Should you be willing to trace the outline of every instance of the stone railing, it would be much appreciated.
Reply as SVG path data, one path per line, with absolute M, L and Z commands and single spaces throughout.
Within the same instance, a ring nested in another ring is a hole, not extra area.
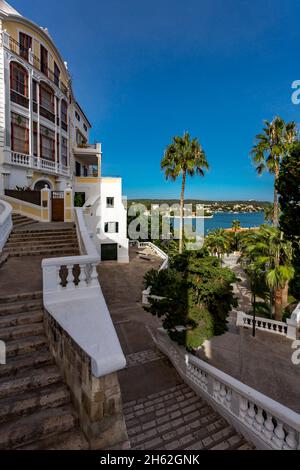
M 300 415 L 286 407 L 266 396 L 190 354 L 183 348 L 172 342 L 165 331 L 160 329 L 154 339 L 158 348 L 169 358 L 183 379 L 195 392 L 206 400 L 239 432 L 259 449 L 280 450 L 300 450 Z
M 47 159 L 41 157 L 37 157 L 12 151 L 10 153 L 10 157 L 6 158 L 6 162 L 19 166 L 26 167 L 32 169 L 38 169 L 43 170 L 50 173 L 58 174 L 62 174 L 68 177 L 69 173 L 69 168 L 66 166 Z
M 64 378 L 70 389 L 74 403 L 78 412 L 81 426 L 90 443 L 92 448 L 105 448 L 127 440 L 126 427 L 122 413 L 121 396 L 117 375 L 117 371 L 122 369 L 127 365 L 98 280 L 97 268 L 100 258 L 85 226 L 82 208 L 75 208 L 76 227 L 81 255 L 61 258 L 44 259 L 42 263 L 43 275 L 43 299 L 46 312 L 44 322 L 51 350 Z
M 11 205 L 6 202 L 2 200 L 0 200 L 0 253 L 1 253 L 6 242 L 10 234 L 13 227 L 12 218 L 12 209 Z
M 236 325 L 240 327 L 244 327 L 253 328 L 253 321 L 256 329 L 281 335 L 291 339 L 297 339 L 298 324 L 291 319 L 287 319 L 287 323 L 261 317 L 256 317 L 254 321 L 254 316 L 243 313 L 239 311 L 237 314 L 237 320 Z
M 163 270 L 168 268 L 169 260 L 168 255 L 154 244 L 151 242 L 147 242 L 133 241 L 135 242 L 130 242 L 135 245 L 139 248 L 144 248 L 148 247 L 163 260 L 163 262 L 159 269 L 159 271 Z M 149 300 L 148 302 L 149 297 L 158 298 L 160 297 L 155 296 L 151 296 L 151 286 L 150 286 L 142 292 L 142 304 L 145 305 L 149 305 Z

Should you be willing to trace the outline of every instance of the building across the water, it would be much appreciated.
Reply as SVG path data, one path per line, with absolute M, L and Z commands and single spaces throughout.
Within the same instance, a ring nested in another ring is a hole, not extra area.
M 123 203 L 121 178 L 103 177 L 101 171 L 102 152 L 100 143 L 89 143 L 89 134 L 91 124 L 74 96 L 70 74 L 67 65 L 46 28 L 42 28 L 20 14 L 4 1 L 0 0 L 0 196 L 8 199 L 15 209 L 21 204 L 14 204 L 14 199 L 22 201 L 22 211 L 38 219 L 40 211 L 34 207 L 41 205 L 40 191 L 47 187 L 51 190 L 49 220 L 56 221 L 66 220 L 64 192 L 67 188 L 71 189 L 76 204 L 85 204 L 90 227 L 103 259 L 116 259 L 124 262 L 128 261 L 128 244 L 126 226 L 126 209 Z

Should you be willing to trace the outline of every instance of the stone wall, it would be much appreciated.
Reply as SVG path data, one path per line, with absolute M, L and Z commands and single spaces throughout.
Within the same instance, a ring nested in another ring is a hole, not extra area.
M 49 341 L 49 346 L 52 353 L 64 379 L 70 390 L 73 402 L 79 416 L 80 425 L 88 440 L 92 449 L 106 449 L 113 446 L 124 447 L 128 441 L 127 432 L 122 410 L 122 404 L 120 388 L 116 372 L 99 378 L 92 375 L 91 368 L 91 361 L 89 357 L 72 339 L 68 334 L 46 310 L 44 316 L 44 324 L 47 337 Z

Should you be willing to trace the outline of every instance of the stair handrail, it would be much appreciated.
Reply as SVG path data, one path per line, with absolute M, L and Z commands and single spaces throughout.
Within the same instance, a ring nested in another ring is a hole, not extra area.
M 5 201 L 1 199 L 0 202 L 0 253 L 1 253 L 5 244 L 8 239 L 13 227 L 12 216 L 12 210 L 13 210 L 11 205 Z

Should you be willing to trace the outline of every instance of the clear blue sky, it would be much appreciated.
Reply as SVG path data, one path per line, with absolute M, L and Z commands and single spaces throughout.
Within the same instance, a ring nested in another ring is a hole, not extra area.
M 272 199 L 272 180 L 270 176 L 257 177 L 248 155 L 255 135 L 261 128 L 263 118 L 270 119 L 277 113 L 285 119 L 299 121 L 300 106 L 291 104 L 291 82 L 300 78 L 299 56 L 300 50 L 300 0 L 53 0 L 46 2 L 39 0 L 12 0 L 11 4 L 24 15 L 49 30 L 70 69 L 77 98 L 93 124 L 92 140 L 103 142 L 103 169 L 105 175 L 123 175 L 123 192 L 132 198 L 145 197 L 179 197 L 180 183 L 166 182 L 160 170 L 160 160 L 173 135 L 181 134 L 186 130 L 198 137 L 206 152 L 211 168 L 205 179 L 196 178 L 188 181 L 186 197 L 210 199 Z

